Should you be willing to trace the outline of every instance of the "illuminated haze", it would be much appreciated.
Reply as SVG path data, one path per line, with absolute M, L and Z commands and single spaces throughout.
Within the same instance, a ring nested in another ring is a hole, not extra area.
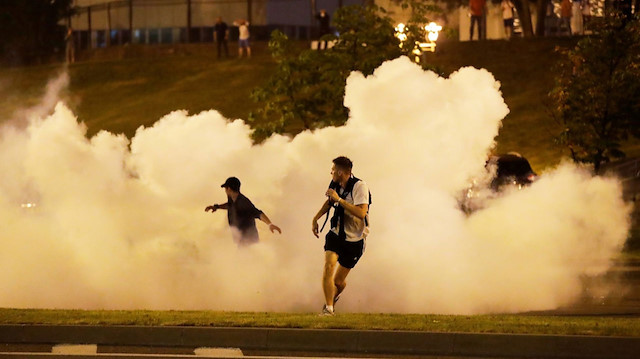
M 473 177 L 482 175 L 484 164 L 507 110 L 496 81 L 488 71 L 464 67 L 446 79 L 420 69 L 404 57 L 382 65 L 371 77 L 355 73 L 347 81 L 345 104 L 351 110 L 347 126 L 305 132 L 292 139 L 275 135 L 260 145 L 252 145 L 249 127 L 241 120 L 229 121 L 213 110 L 190 116 L 182 110 L 166 115 L 149 128 L 139 128 L 132 139 L 102 131 L 88 140 L 85 127 L 62 102 L 46 117 L 32 111 L 28 126 L 4 125 L 0 137 L 0 254 L 2 290 L 0 307 L 198 309 L 274 311 L 318 311 L 323 303 L 320 283 L 323 261 L 323 242 L 311 234 L 311 219 L 325 199 L 332 159 L 343 154 L 354 160 L 354 174 L 368 182 L 372 193 L 371 230 L 365 254 L 353 272 L 337 311 L 443 313 L 510 312 L 553 308 L 573 302 L 581 294 L 580 277 L 604 273 L 624 243 L 629 227 L 627 206 L 622 202 L 620 184 L 613 179 L 595 178 L 567 163 L 547 173 L 531 187 L 493 199 L 485 209 L 466 217 L 458 208 L 456 199 Z M 283 230 L 282 236 L 270 233 L 262 222 L 258 223 L 262 243 L 239 250 L 232 240 L 224 212 L 204 213 L 206 205 L 227 201 L 220 184 L 230 175 L 242 179 L 242 191 Z M 35 208 L 23 208 L 24 203 L 36 203 Z

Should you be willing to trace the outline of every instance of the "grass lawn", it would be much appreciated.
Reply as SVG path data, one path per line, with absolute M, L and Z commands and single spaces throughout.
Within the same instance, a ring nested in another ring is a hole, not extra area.
M 113 54 L 94 54 L 99 59 L 72 64 L 68 69 L 71 84 L 61 97 L 72 109 L 81 121 L 85 122 L 90 136 L 102 129 L 132 137 L 139 126 L 150 126 L 164 115 L 176 110 L 186 110 L 192 114 L 215 108 L 226 117 L 232 119 L 240 118 L 246 119 L 249 111 L 256 106 L 249 98 L 251 90 L 266 79 L 274 64 L 264 49 L 251 59 L 217 59 L 213 45 L 190 45 L 190 48 L 180 48 L 160 47 L 166 51 L 145 51 L 139 48 L 133 56 L 115 60 L 109 59 Z M 0 122 L 11 117 L 12 113 L 19 108 L 37 105 L 44 94 L 46 82 L 64 70 L 59 64 L 24 68 L 0 69 L 0 95 L 7 100 L 0 104 Z
M 500 333 L 566 335 L 587 335 L 640 337 L 640 322 L 637 318 L 619 317 L 549 316 L 521 315 L 488 315 L 470 316 L 399 314 L 358 314 L 354 313 L 338 314 L 334 317 L 320 317 L 315 313 L 278 313 L 186 311 L 98 311 L 64 310 L 9 309 L 0 309 L 0 324 L 105 325 L 195 326 L 291 328 L 326 329 L 395 330 L 446 332 Z

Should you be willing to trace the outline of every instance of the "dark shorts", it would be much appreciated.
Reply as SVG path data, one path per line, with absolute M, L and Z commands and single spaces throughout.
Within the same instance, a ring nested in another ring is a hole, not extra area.
M 514 25 L 514 19 L 512 18 L 508 18 L 510 19 L 503 19 L 503 23 L 505 27 L 513 27 Z
M 345 268 L 352 269 L 356 264 L 358 262 L 364 251 L 365 246 L 364 244 L 364 239 L 357 242 L 350 242 L 345 240 L 341 240 L 333 231 L 329 231 L 325 238 L 325 242 L 324 251 L 332 251 L 338 255 L 338 263 Z

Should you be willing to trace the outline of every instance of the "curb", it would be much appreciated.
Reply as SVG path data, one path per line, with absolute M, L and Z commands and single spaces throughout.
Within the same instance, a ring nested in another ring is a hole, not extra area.
M 287 353 L 303 352 L 382 355 L 434 355 L 455 356 L 573 358 L 637 358 L 640 351 L 640 337 L 566 336 L 514 334 L 434 333 L 428 332 L 336 330 L 252 328 L 174 327 L 118 326 L 75 326 L 27 325 L 0 325 L 0 345 L 46 345 L 69 344 L 92 344 L 104 346 L 183 347 L 187 348 L 206 347 L 228 347 L 251 351 Z

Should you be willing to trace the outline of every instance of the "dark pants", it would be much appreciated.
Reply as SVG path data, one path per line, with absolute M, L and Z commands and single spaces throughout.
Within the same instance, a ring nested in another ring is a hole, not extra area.
M 221 56 L 221 47 L 225 48 L 224 49 L 225 55 L 227 57 L 229 57 L 229 52 L 228 48 L 227 41 L 226 39 L 222 40 L 217 41 L 217 55 L 219 59 Z
M 473 40 L 474 30 L 474 24 L 477 24 L 478 32 L 478 40 L 482 39 L 483 35 L 483 33 L 482 16 L 471 15 L 470 34 L 470 40 Z
M 318 50 L 327 49 L 328 43 L 329 42 L 325 41 L 321 40 L 323 36 L 330 34 L 330 31 L 321 29 L 321 30 L 318 42 Z

